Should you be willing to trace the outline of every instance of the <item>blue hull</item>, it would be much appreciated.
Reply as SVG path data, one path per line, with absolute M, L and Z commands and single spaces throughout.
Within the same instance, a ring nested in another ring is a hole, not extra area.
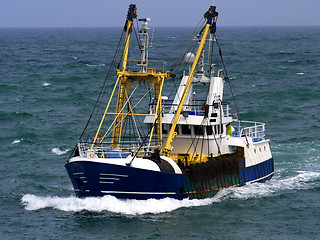
M 255 183 L 253 182 L 263 183 L 272 178 L 274 171 L 274 167 L 273 158 L 270 159 L 265 161 L 261 163 L 247 168 L 243 167 L 243 169 L 244 170 L 240 171 L 240 175 L 243 180 L 243 182 L 248 183 Z
M 97 196 L 112 195 L 118 198 L 139 199 L 145 199 L 154 198 L 159 199 L 167 197 L 179 199 L 184 198 L 185 186 L 185 176 L 181 174 L 174 174 L 163 172 L 159 172 L 129 167 L 103 163 L 91 162 L 81 162 L 70 162 L 65 165 L 75 190 L 76 195 L 80 197 Z
M 185 172 L 179 174 L 153 171 L 111 164 L 86 161 L 80 161 L 70 162 L 65 165 L 74 188 L 76 196 L 81 197 L 101 197 L 105 195 L 110 195 L 124 199 L 138 199 L 143 200 L 151 198 L 159 199 L 168 197 L 178 199 L 188 198 L 195 199 L 213 197 L 220 189 L 231 186 L 241 186 L 247 183 L 260 182 L 264 182 L 272 178 L 274 170 L 272 158 L 259 164 L 247 168 L 243 167 L 245 160 L 241 161 L 241 165 L 239 172 L 219 174 L 211 177 L 207 177 L 202 174 L 196 177 L 189 173 Z

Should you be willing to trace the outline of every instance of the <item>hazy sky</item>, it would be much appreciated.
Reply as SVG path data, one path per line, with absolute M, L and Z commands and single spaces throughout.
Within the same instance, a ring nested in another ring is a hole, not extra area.
M 217 7 L 217 11 L 220 13 L 218 23 L 222 26 L 286 26 L 315 25 L 320 26 L 320 0 L 214 0 L 117 0 L 0 0 L 0 27 L 97 27 L 122 26 L 124 22 L 129 3 L 133 3 L 137 4 L 138 10 L 138 18 L 147 17 L 151 18 L 153 26 L 196 26 L 203 14 L 213 2 Z

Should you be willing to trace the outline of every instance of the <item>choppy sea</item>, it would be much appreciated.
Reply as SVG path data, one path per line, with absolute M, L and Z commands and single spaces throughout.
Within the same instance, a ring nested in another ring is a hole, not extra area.
M 266 184 L 253 184 L 238 188 L 223 189 L 213 199 L 180 201 L 171 199 L 138 201 L 134 200 L 121 200 L 111 197 L 79 199 L 75 196 L 64 166 L 86 123 L 106 75 L 121 33 L 121 28 L 59 29 L 0 29 L 0 184 L 0 239 L 319 239 L 320 235 L 320 35 L 320 27 L 219 27 L 217 33 L 242 119 L 265 122 L 267 136 L 270 140 L 275 166 L 274 178 Z M 170 66 L 192 32 L 193 28 L 156 28 L 150 58 L 163 59 Z

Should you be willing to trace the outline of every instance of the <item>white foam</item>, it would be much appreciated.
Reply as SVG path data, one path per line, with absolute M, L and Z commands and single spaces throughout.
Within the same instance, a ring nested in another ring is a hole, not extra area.
M 26 210 L 37 210 L 45 208 L 52 208 L 64 211 L 78 212 L 83 210 L 97 212 L 106 211 L 128 215 L 139 215 L 151 213 L 155 214 L 173 211 L 180 208 L 202 206 L 208 205 L 215 201 L 213 199 L 191 200 L 186 199 L 182 200 L 178 200 L 167 198 L 158 200 L 154 199 L 142 200 L 121 200 L 111 196 L 106 196 L 99 198 L 95 198 L 91 197 L 82 199 L 75 197 L 56 197 L 58 196 L 50 197 L 51 196 L 44 197 L 36 196 L 31 194 L 27 194 L 23 196 L 21 201 Z
M 42 86 L 46 87 L 47 86 L 51 86 L 51 84 L 47 82 L 45 82 L 45 84 L 44 82 Z
M 103 67 L 106 65 L 104 64 L 93 65 L 89 64 L 85 64 L 85 66 L 90 67 Z
M 304 75 L 306 73 L 300 72 L 295 74 L 299 75 Z
M 13 144 L 17 144 L 21 142 L 23 139 L 17 139 L 13 141 L 12 144 L 13 146 Z
M 316 172 L 298 171 L 296 176 L 284 179 L 273 179 L 265 183 L 256 183 L 250 184 L 240 187 L 233 187 L 224 189 L 218 192 L 216 196 L 217 200 L 234 199 L 247 200 L 245 199 L 268 197 L 286 193 L 290 191 L 293 191 L 312 188 L 316 185 L 313 181 L 320 179 L 320 173 Z
M 192 200 L 186 199 L 182 200 L 178 200 L 167 198 L 158 200 L 154 199 L 142 200 L 121 200 L 111 196 L 97 197 L 79 198 L 72 196 L 68 197 L 48 196 L 46 197 L 29 194 L 24 195 L 21 200 L 26 210 L 37 210 L 47 208 L 51 208 L 71 212 L 79 212 L 84 210 L 88 211 L 97 212 L 107 211 L 120 214 L 129 215 L 156 214 L 174 211 L 180 208 L 184 208 L 206 206 L 218 202 L 229 200 L 243 200 L 275 196 L 298 190 L 307 189 L 318 187 L 320 176 L 319 172 L 298 171 L 296 176 L 284 179 L 274 179 L 265 183 L 256 183 L 247 185 L 240 187 L 231 187 L 222 190 L 213 198 L 197 200 L 197 199 Z
M 72 58 L 76 60 L 79 59 L 77 57 L 73 56 Z
M 61 150 L 58 148 L 54 148 L 50 151 L 53 151 L 51 152 L 57 155 L 62 155 L 68 152 L 70 149 L 62 150 Z

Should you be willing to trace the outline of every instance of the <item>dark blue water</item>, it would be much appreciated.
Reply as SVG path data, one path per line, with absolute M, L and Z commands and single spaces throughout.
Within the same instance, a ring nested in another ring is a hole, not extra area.
M 260 28 L 221 28 L 217 33 L 242 119 L 266 122 L 266 137 L 270 138 L 275 164 L 275 177 L 267 184 L 253 184 L 245 187 L 224 189 L 213 199 L 180 201 L 171 199 L 139 201 L 129 200 L 119 200 L 112 197 L 81 199 L 75 198 L 71 184 L 64 167 L 66 161 L 86 123 L 106 75 L 121 33 L 121 29 L 0 29 L 0 140 L 1 152 L 0 179 L 0 239 L 195 239 L 318 239 L 320 232 L 320 165 L 319 161 L 320 145 L 320 27 Z M 189 28 L 161 28 L 155 30 L 154 43 L 150 58 L 166 60 L 169 68 L 192 32 Z M 226 90 L 226 100 L 231 100 L 230 91 Z

